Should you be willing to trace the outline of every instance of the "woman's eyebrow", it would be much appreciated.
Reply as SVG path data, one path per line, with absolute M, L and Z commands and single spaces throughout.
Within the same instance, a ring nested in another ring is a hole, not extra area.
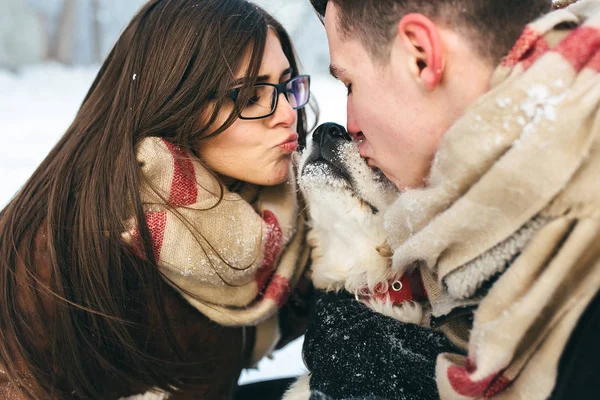
M 260 83 L 261 82 L 265 82 L 269 80 L 271 76 L 267 75 L 261 75 L 257 77 L 256 81 Z M 246 76 L 242 78 L 239 78 L 234 81 L 234 86 L 243 85 L 247 80 Z M 293 72 L 293 67 L 288 67 L 290 68 L 285 69 L 281 74 L 282 77 Z
M 288 68 L 282 72 L 281 76 L 286 76 L 284 75 L 291 74 L 293 71 L 293 69 L 294 68 L 290 67 Z

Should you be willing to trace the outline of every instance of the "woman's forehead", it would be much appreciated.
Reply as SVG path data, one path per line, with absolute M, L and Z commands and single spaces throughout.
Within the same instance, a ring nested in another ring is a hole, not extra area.
M 273 29 L 269 29 L 267 35 L 264 53 L 262 58 L 258 75 L 262 77 L 279 79 L 283 73 L 290 68 L 290 62 L 287 58 L 284 52 L 279 38 Z M 245 78 L 250 64 L 252 53 L 250 49 L 246 53 L 244 60 L 236 77 L 236 79 L 241 79 Z

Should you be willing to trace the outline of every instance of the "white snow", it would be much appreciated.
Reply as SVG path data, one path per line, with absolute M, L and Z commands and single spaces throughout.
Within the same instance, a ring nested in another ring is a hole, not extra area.
M 497 104 L 500 108 L 505 108 L 510 105 L 511 105 L 512 101 L 511 98 L 507 97 L 505 98 L 499 98 L 496 100 Z
M 0 188 L 0 209 L 4 206 L 25 182 L 71 123 L 85 95 L 95 76 L 98 66 L 90 67 L 68 68 L 58 64 L 48 63 L 25 68 L 16 74 L 0 69 L 0 136 L 2 140 L 0 147 L 0 174 L 2 181 Z M 258 368 L 244 371 L 240 378 L 240 384 L 278 377 L 297 376 L 305 371 L 301 357 L 302 337 L 293 342 L 285 348 L 274 353 L 273 359 L 266 358 L 259 363 Z M 342 84 L 325 75 L 312 76 L 312 91 L 319 104 L 321 113 L 320 122 L 331 121 L 345 125 L 345 90 Z
M 529 121 L 525 124 L 520 138 L 515 141 L 513 147 L 520 148 L 522 140 L 534 132 L 541 121 L 548 121 L 553 122 L 557 120 L 556 109 L 565 98 L 566 92 L 559 95 L 553 95 L 548 87 L 542 84 L 537 84 L 527 90 L 528 97 L 520 103 L 520 110 Z M 517 120 L 521 126 L 525 119 Z
M 541 85 L 536 85 L 527 91 L 528 97 L 521 105 L 521 110 L 530 118 L 539 119 L 544 118 L 550 121 L 555 121 L 556 117 L 555 108 L 560 102 L 565 95 L 556 96 L 552 96 L 548 87 L 540 84 Z
M 58 64 L 46 64 L 27 68 L 17 75 L 0 69 L 0 136 L 2 140 L 0 147 L 0 174 L 2 181 L 0 188 L 0 207 L 4 206 L 7 202 L 28 178 L 68 127 L 72 121 L 97 71 L 97 67 L 73 68 L 66 68 Z

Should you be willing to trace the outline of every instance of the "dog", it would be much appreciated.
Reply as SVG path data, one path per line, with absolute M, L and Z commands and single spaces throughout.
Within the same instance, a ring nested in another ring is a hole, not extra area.
M 419 324 L 423 318 L 423 310 L 418 303 L 409 299 L 405 301 L 394 301 L 394 293 L 411 290 L 402 276 L 395 276 L 391 268 L 391 251 L 386 239 L 384 224 L 385 211 L 399 195 L 397 188 L 379 171 L 370 168 L 360 156 L 357 142 L 353 141 L 342 125 L 326 123 L 319 126 L 307 140 L 307 146 L 300 158 L 298 176 L 299 186 L 309 209 L 310 217 L 310 229 L 307 239 L 312 251 L 311 278 L 316 289 L 328 291 L 338 291 L 345 290 L 355 295 L 357 300 L 362 302 L 375 311 L 404 322 Z M 308 375 L 299 379 L 284 396 L 286 400 L 308 399 L 310 394 Z
M 404 322 L 419 323 L 422 317 L 422 311 L 415 302 L 407 301 L 392 307 L 385 294 L 390 292 L 390 285 L 396 284 L 395 289 L 404 290 L 401 277 L 394 276 L 391 267 L 391 250 L 385 239 L 384 219 L 385 211 L 399 195 L 397 188 L 380 171 L 371 169 L 359 154 L 357 142 L 353 141 L 344 128 L 338 124 L 326 123 L 317 128 L 307 142 L 307 147 L 301 157 L 299 165 L 299 185 L 310 212 L 310 229 L 307 240 L 312 249 L 312 281 L 316 288 L 328 291 L 346 290 L 375 310 Z

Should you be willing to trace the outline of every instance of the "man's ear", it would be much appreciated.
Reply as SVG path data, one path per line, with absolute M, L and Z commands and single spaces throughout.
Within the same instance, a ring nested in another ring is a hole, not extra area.
M 438 85 L 441 80 L 444 69 L 444 57 L 442 45 L 438 29 L 432 20 L 421 14 L 415 13 L 411 13 L 403 17 L 398 25 L 398 37 L 405 47 L 409 55 L 409 68 L 427 91 L 433 91 Z

